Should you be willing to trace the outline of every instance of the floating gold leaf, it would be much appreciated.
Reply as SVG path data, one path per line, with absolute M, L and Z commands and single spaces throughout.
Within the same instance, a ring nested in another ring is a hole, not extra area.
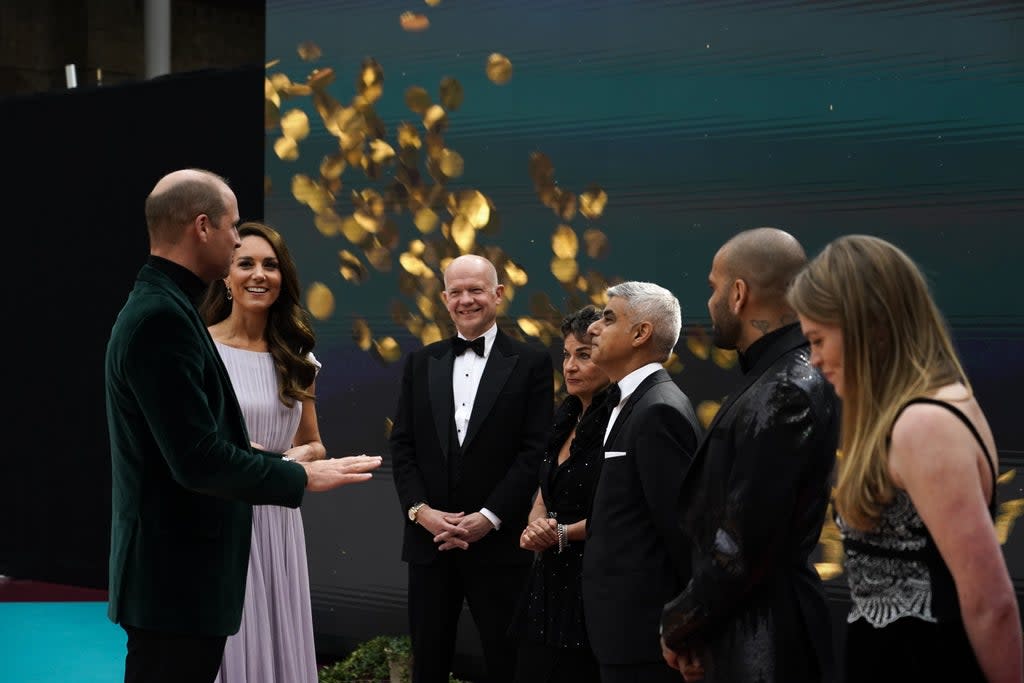
M 443 174 L 449 178 L 458 178 L 463 174 L 464 168 L 464 162 L 462 156 L 453 150 L 447 148 L 442 150 L 438 163 Z
M 270 131 L 277 127 L 280 123 L 280 110 L 278 104 L 276 104 L 270 99 L 265 99 L 264 126 L 265 130 Z
M 600 218 L 604 211 L 608 199 L 607 194 L 604 190 L 596 186 L 592 186 L 579 196 L 579 204 L 580 212 L 586 217 L 590 219 Z
M 718 366 L 724 369 L 730 369 L 736 365 L 738 361 L 738 356 L 735 350 L 720 349 L 714 346 L 711 351 L 712 361 Z
M 426 30 L 430 24 L 429 18 L 425 15 L 407 11 L 400 14 L 400 24 L 403 30 L 410 32 L 418 32 Z
M 339 258 L 339 271 L 345 280 L 356 284 L 360 284 L 368 279 L 368 271 L 356 255 L 349 251 L 345 250 L 341 250 L 338 254 Z
M 320 167 L 320 173 L 323 178 L 329 180 L 334 180 L 339 178 L 344 170 L 346 163 L 343 155 L 339 153 L 334 153 L 324 157 L 321 162 Z
M 602 231 L 595 229 L 589 229 L 584 232 L 583 238 L 586 245 L 587 255 L 592 258 L 602 258 L 607 255 L 609 246 L 607 237 Z
M 702 326 L 696 325 L 691 328 L 686 341 L 687 347 L 692 355 L 701 360 L 707 360 L 711 352 L 711 342 L 706 332 Z
M 313 95 L 313 89 L 307 84 L 292 83 L 282 90 L 281 92 L 288 97 L 301 97 Z
M 372 333 L 366 321 L 362 318 L 357 318 L 353 321 L 352 332 L 353 338 L 359 348 L 364 351 L 369 351 L 372 346 Z
M 384 439 L 385 443 L 390 441 L 391 434 L 393 427 L 393 420 L 389 417 L 385 417 Z
M 818 562 L 813 564 L 821 580 L 826 581 L 837 577 L 843 573 L 842 567 L 839 563 L 831 562 Z
M 528 280 L 528 273 L 510 259 L 504 263 L 504 269 L 510 281 L 514 286 L 521 287 L 527 284 Z
M 696 411 L 698 419 L 705 428 L 711 423 L 721 406 L 720 402 L 710 401 L 702 401 L 698 406 Z
M 415 212 L 413 220 L 415 225 L 422 233 L 426 234 L 432 232 L 437 226 L 439 219 L 438 215 L 432 210 L 428 208 L 421 208 Z
M 425 243 L 421 240 L 415 239 L 417 240 L 411 240 L 408 246 L 409 252 L 416 256 L 422 257 L 426 251 L 426 247 Z
M 408 108 L 415 113 L 423 115 L 432 104 L 431 98 L 425 89 L 419 86 L 411 86 L 404 92 L 405 103 Z
M 998 477 L 997 482 L 998 485 L 1002 485 L 1010 482 L 1015 479 L 1016 473 L 1016 468 L 1010 469 L 1005 472 Z
M 433 277 L 433 271 L 423 262 L 421 258 L 410 252 L 404 252 L 399 256 L 399 261 L 404 270 L 417 277 Z
M 473 228 L 482 228 L 489 222 L 491 211 L 489 200 L 480 192 L 476 190 L 466 190 L 450 194 L 448 204 L 449 211 L 455 216 L 463 216 Z
M 283 161 L 293 161 L 297 159 L 299 155 L 297 142 L 293 138 L 287 137 L 279 137 L 274 143 L 274 150 L 276 155 Z
M 382 140 L 376 139 L 370 141 L 371 155 L 371 159 L 376 163 L 383 163 L 394 158 L 395 152 L 393 148 L 386 142 Z
M 447 127 L 447 114 L 442 106 L 434 104 L 429 106 L 424 115 L 423 122 L 424 128 L 431 132 L 440 133 Z
M 364 249 L 367 259 L 375 269 L 381 272 L 388 272 L 392 269 L 391 253 L 387 248 L 378 243 Z
M 443 337 L 440 327 L 435 323 L 430 323 L 424 325 L 419 335 L 422 345 L 428 345 L 440 341 Z
M 309 120 L 307 115 L 303 110 L 297 109 L 291 109 L 281 117 L 281 128 L 285 136 L 297 141 L 301 141 L 308 137 L 310 130 Z
M 434 298 L 421 294 L 416 297 L 417 306 L 424 318 L 427 319 L 432 320 L 436 318 L 438 313 L 438 301 Z
M 562 259 L 575 259 L 578 252 L 578 239 L 576 234 L 570 226 L 562 224 L 558 226 L 553 234 L 551 239 L 552 249 L 556 256 Z
M 331 316 L 335 307 L 335 302 L 333 294 L 327 286 L 319 282 L 313 282 L 308 289 L 306 295 L 307 309 L 313 317 L 319 320 L 325 320 Z
M 557 202 L 555 208 L 556 213 L 563 221 L 570 221 L 575 217 L 577 204 L 576 196 L 572 193 L 559 190 L 557 193 Z
M 434 7 L 438 6 L 441 2 L 441 0 L 425 0 L 426 4 L 429 6 Z
M 373 343 L 376 351 L 383 360 L 389 363 L 399 360 L 401 356 L 401 351 L 398 343 L 394 338 L 389 336 L 374 341 Z
M 332 237 L 337 235 L 340 231 L 340 227 L 342 222 L 340 217 L 331 209 L 322 213 L 317 214 L 314 220 L 316 226 L 320 233 L 327 237 Z
M 682 372 L 684 368 L 684 364 L 676 352 L 672 352 L 668 360 L 663 363 L 663 367 L 671 374 L 678 374 Z
M 404 122 L 399 125 L 397 130 L 399 147 L 403 149 L 419 149 L 422 145 L 418 130 L 410 124 Z
M 554 167 L 551 161 L 547 155 L 541 152 L 532 152 L 529 158 L 528 171 L 530 176 L 534 183 L 537 187 L 553 184 Z
M 333 69 L 329 68 L 316 69 L 311 73 L 307 80 L 307 84 L 315 91 L 322 90 L 335 80 L 335 75 Z
M 314 61 L 320 58 L 322 54 L 319 46 L 313 42 L 307 41 L 299 44 L 297 50 L 299 57 L 304 61 Z
M 551 262 L 551 272 L 559 282 L 565 284 L 572 283 L 576 278 L 579 272 L 578 263 L 574 258 L 561 258 L 556 256 Z
M 269 78 L 265 78 L 265 99 L 277 107 L 279 107 L 281 101 L 278 89 Z M 285 75 L 285 80 L 288 80 Z
M 541 333 L 541 326 L 535 319 L 526 317 L 519 317 L 516 322 L 520 329 L 527 335 L 533 337 L 539 337 Z
M 1024 499 L 1019 499 L 1009 500 L 999 505 L 999 510 L 995 522 L 995 527 L 998 539 L 1000 544 L 1005 544 L 1014 526 L 1016 521 L 1024 512 Z
M 489 80 L 498 85 L 504 85 L 511 79 L 513 69 L 512 64 L 508 58 L 499 53 L 492 53 L 488 58 L 486 68 L 486 73 Z
M 265 63 L 264 69 L 268 69 L 273 68 L 273 67 L 278 65 L 279 64 L 281 60 L 277 58 Z
M 359 223 L 353 216 L 348 216 L 343 219 L 339 228 L 341 233 L 352 243 L 357 245 L 362 246 L 370 239 L 370 235 Z
M 468 253 L 472 250 L 475 243 L 476 235 L 476 231 L 470 220 L 465 215 L 459 214 L 453 220 L 451 226 L 451 237 L 463 254 Z
M 384 77 L 383 69 L 379 63 L 371 57 L 366 57 L 361 64 L 361 69 L 356 84 L 357 93 L 363 94 L 368 89 L 382 84 Z
M 464 92 L 461 83 L 455 79 L 450 77 L 446 77 L 441 80 L 440 87 L 440 100 L 443 107 L 449 111 L 456 111 L 461 105 L 464 98 Z

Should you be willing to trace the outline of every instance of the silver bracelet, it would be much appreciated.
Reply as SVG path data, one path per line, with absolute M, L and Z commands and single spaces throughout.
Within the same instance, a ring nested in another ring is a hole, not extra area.
M 564 524 L 556 524 L 556 530 L 558 542 L 558 553 L 562 553 L 568 545 L 567 530 L 567 526 Z

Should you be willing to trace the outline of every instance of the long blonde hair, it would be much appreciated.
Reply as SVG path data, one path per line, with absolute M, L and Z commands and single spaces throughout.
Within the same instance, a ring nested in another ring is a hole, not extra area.
M 843 335 L 843 384 L 840 464 L 834 505 L 847 523 L 864 531 L 875 527 L 882 509 L 892 498 L 895 490 L 888 470 L 888 441 L 894 421 L 905 404 L 913 398 L 931 395 L 942 386 L 959 381 L 971 390 L 943 318 L 917 265 L 902 250 L 880 238 L 864 235 L 849 235 L 834 240 L 796 277 L 788 293 L 788 301 L 799 315 L 821 324 L 839 326 Z

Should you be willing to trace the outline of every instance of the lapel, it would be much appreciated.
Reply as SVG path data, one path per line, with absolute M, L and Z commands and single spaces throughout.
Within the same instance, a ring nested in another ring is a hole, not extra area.
M 744 380 L 736 390 L 726 399 L 705 431 L 703 438 L 697 449 L 697 454 L 702 453 L 715 428 L 731 409 L 739 398 L 782 356 L 807 343 L 798 325 L 778 337 L 763 353 L 754 367 L 744 375 Z
M 468 451 L 484 420 L 490 413 L 497 399 L 518 361 L 518 355 L 507 347 L 507 338 L 499 329 L 491 350 L 486 362 L 475 397 L 466 435 L 462 445 L 463 452 Z M 453 402 L 449 399 L 449 411 Z M 449 373 L 449 389 L 451 383 Z
M 659 383 L 666 381 L 671 381 L 671 378 L 665 369 L 659 369 L 644 379 L 641 383 L 631 395 L 623 406 L 605 442 L 605 447 L 614 443 L 622 427 L 628 419 L 633 409 L 636 404 L 650 388 Z
M 184 292 L 165 275 L 157 269 L 145 264 L 139 274 L 139 279 L 147 282 L 162 289 L 173 298 L 183 310 L 191 322 L 207 354 L 212 357 L 217 373 L 225 392 L 230 395 L 235 405 L 235 416 L 248 447 L 249 437 L 242 413 L 238 403 L 230 377 L 208 330 L 194 304 L 185 296 Z
M 431 413 L 433 414 L 439 442 L 444 459 L 448 460 L 451 434 L 451 423 L 453 419 L 454 402 L 452 380 L 454 357 L 450 340 L 442 348 L 442 353 L 438 356 L 430 356 L 428 363 L 428 381 Z

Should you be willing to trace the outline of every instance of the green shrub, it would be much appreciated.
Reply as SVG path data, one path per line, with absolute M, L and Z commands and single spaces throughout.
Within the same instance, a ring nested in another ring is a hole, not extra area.
M 390 683 L 392 678 L 388 659 L 396 660 L 396 672 L 399 682 L 408 683 L 411 679 L 411 644 L 408 636 L 378 636 L 360 644 L 344 659 L 332 665 L 328 665 L 320 668 L 318 677 L 319 683 Z M 448 683 L 465 683 L 451 676 Z

